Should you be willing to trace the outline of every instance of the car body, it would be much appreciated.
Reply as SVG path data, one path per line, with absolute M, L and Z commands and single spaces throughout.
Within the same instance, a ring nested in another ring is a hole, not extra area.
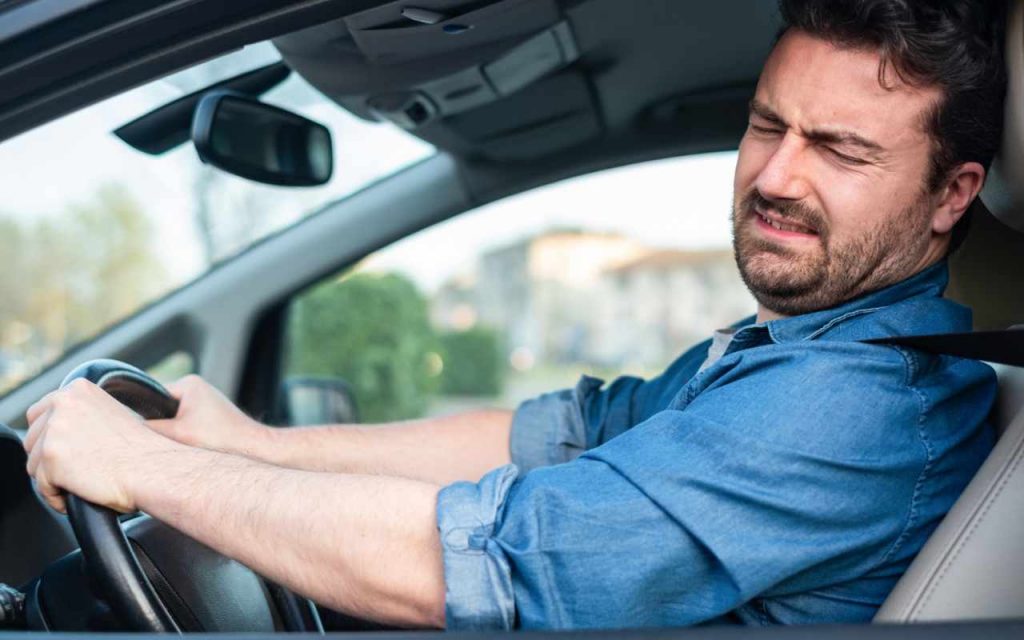
M 433 147 L 408 151 L 407 160 L 343 198 L 321 202 L 319 210 L 273 232 L 203 270 L 199 276 L 57 354 L 0 398 L 0 421 L 24 429 L 24 411 L 82 361 L 109 356 L 148 368 L 184 353 L 194 368 L 254 416 L 280 416 L 290 312 L 296 299 L 314 285 L 358 263 L 372 253 L 441 222 L 502 199 L 582 175 L 632 164 L 735 149 L 747 124 L 747 104 L 778 27 L 773 3 L 753 0 L 731 3 L 511 0 L 473 5 L 460 20 L 480 20 L 477 30 L 438 36 L 437 30 L 401 34 L 375 13 L 388 3 L 365 0 L 251 0 L 242 4 L 205 0 L 65 0 L 14 0 L 0 5 L 0 140 L 9 140 L 157 78 L 250 45 L 271 40 L 287 66 L 344 109 L 362 118 L 393 121 Z M 1019 278 L 996 279 L 1024 242 L 987 217 L 976 222 L 976 239 L 964 249 L 953 293 L 975 306 L 978 327 L 999 328 L 1020 320 Z M 593 632 L 601 637 L 672 636 L 701 638 L 773 636 L 858 637 L 1020 637 L 1024 622 L 960 622 L 942 624 L 798 629 L 720 629 Z M 7 569 L 5 579 L 16 583 L 30 578 L 76 545 L 66 524 L 37 505 L 4 516 L 0 557 L 23 555 Z M 547 63 L 522 77 L 507 69 L 492 97 L 466 98 L 439 81 L 465 80 L 467 71 L 505 57 L 527 45 Z M 1010 196 L 992 209 L 1019 211 L 1022 202 L 1012 195 L 1016 165 L 1005 162 L 997 186 L 1010 184 Z M 356 44 L 367 60 L 355 57 L 338 40 Z M 20 468 L 12 470 L 11 486 L 26 484 Z M 562 56 L 554 62 L 540 54 L 556 50 Z M 438 96 L 456 96 L 447 107 Z M 479 38 L 453 45 L 455 37 Z

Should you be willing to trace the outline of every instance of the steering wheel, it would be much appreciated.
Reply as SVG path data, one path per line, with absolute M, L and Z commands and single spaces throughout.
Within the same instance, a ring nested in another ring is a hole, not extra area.
M 116 512 L 68 494 L 67 509 L 70 522 L 81 549 L 87 571 L 109 606 L 128 630 L 177 633 L 198 631 L 299 631 L 324 633 L 316 607 L 308 600 L 263 579 L 239 563 L 224 556 L 167 525 L 144 515 L 129 520 L 123 527 Z M 61 388 L 80 378 L 89 380 L 145 419 L 174 418 L 179 404 L 162 385 L 141 370 L 116 360 L 94 360 L 77 367 L 62 381 Z

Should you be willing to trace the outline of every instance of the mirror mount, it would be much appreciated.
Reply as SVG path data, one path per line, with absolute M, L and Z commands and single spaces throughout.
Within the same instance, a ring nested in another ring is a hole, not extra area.
M 192 121 L 191 136 L 200 159 L 204 162 L 228 172 L 254 181 L 280 186 L 319 186 L 329 181 L 333 172 L 333 148 L 330 132 L 325 126 L 294 113 L 262 102 L 252 97 L 232 91 L 214 91 L 203 96 L 197 104 Z

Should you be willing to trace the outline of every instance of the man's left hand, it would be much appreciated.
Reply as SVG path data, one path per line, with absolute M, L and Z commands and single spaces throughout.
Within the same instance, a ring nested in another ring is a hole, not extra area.
M 30 426 L 24 445 L 29 455 L 27 467 L 29 474 L 35 478 L 39 493 L 52 508 L 66 513 L 64 490 L 96 504 L 122 512 L 131 512 L 138 509 L 133 492 L 133 474 L 152 469 L 153 457 L 170 451 L 181 446 L 150 430 L 142 419 L 93 383 L 80 379 L 44 397 L 27 411 L 26 416 Z

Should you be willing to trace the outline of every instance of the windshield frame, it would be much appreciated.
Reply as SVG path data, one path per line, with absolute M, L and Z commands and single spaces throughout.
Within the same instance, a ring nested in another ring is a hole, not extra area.
M 77 110 L 163 76 L 245 46 L 320 23 L 345 13 L 336 3 L 310 3 L 299 0 L 251 0 L 230 4 L 215 0 L 136 0 L 130 3 L 107 0 L 28 0 L 0 10 L 0 85 L 6 88 L 0 96 L 0 142 Z

